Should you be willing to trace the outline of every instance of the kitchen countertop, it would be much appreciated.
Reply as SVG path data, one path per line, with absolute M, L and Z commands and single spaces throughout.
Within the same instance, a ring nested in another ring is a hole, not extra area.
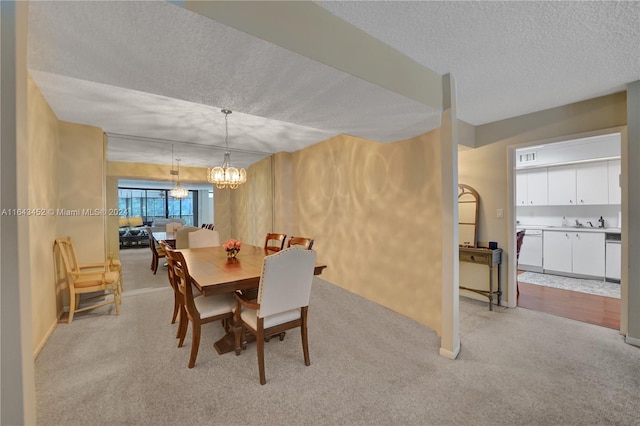
M 580 227 L 566 226 L 568 227 L 558 226 L 532 225 L 517 224 L 517 230 L 526 229 L 531 229 L 551 231 L 566 231 L 590 232 L 599 233 L 621 233 L 621 228 L 600 228 L 584 227 Z

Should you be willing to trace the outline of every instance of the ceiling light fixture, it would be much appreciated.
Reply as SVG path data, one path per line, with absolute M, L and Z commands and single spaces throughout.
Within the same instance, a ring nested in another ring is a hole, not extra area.
M 224 108 L 221 112 L 225 115 L 225 145 L 226 149 L 222 166 L 209 168 L 207 178 L 210 183 L 215 184 L 216 188 L 221 189 L 227 188 L 236 189 L 242 184 L 246 182 L 246 172 L 244 168 L 237 169 L 237 168 L 231 166 L 230 159 L 230 154 L 228 140 L 228 115 L 233 112 Z
M 169 191 L 169 195 L 174 198 L 180 199 L 185 198 L 189 196 L 189 191 L 181 186 L 180 182 L 179 171 L 179 165 L 180 159 L 176 159 L 177 163 L 177 171 L 173 169 L 173 144 L 172 146 L 172 168 L 170 172 L 172 176 L 172 183 L 173 181 L 173 176 L 176 175 L 177 177 L 177 182 L 174 187 Z

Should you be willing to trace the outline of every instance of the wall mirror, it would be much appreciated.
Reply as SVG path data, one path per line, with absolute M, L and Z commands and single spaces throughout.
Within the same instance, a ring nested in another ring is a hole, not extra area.
M 458 195 L 459 219 L 459 246 L 464 247 L 476 247 L 477 241 L 477 230 L 479 203 L 479 194 L 471 187 L 464 184 L 458 184 Z

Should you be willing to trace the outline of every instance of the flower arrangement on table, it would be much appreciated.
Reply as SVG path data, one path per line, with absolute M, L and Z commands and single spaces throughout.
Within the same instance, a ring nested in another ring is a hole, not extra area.
M 242 245 L 242 242 L 238 240 L 232 239 L 228 239 L 223 245 L 223 246 L 227 253 L 227 257 L 230 258 L 235 258 L 237 254 L 240 250 Z

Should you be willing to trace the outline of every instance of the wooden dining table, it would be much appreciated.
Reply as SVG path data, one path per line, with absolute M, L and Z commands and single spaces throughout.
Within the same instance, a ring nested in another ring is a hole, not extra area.
M 176 239 L 176 232 L 155 231 L 157 232 L 152 232 L 152 236 L 156 243 L 158 243 L 163 240 L 169 244 L 170 246 L 175 247 Z
M 238 290 L 244 290 L 257 289 L 259 285 L 264 258 L 267 254 L 265 248 L 244 244 L 235 259 L 228 258 L 225 249 L 221 246 L 178 250 L 183 254 L 193 283 L 203 296 L 208 296 L 219 294 L 232 293 Z M 226 353 L 235 350 L 235 340 L 233 331 L 229 331 L 222 339 L 217 341 L 214 345 L 219 354 Z M 313 275 L 320 275 L 327 266 L 323 263 L 316 261 Z

